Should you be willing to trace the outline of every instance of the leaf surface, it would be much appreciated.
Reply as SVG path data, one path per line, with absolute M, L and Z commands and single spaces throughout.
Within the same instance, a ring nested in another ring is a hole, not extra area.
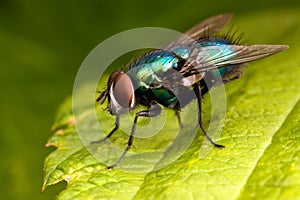
M 68 182 L 67 188 L 59 194 L 58 199 L 146 199 L 262 199 L 300 199 L 300 144 L 299 140 L 300 134 L 300 77 L 300 41 L 299 37 L 300 31 L 299 22 L 300 16 L 298 11 L 292 12 L 278 11 L 276 16 L 271 12 L 250 14 L 240 18 L 235 22 L 246 35 L 257 43 L 278 43 L 290 45 L 290 49 L 275 56 L 251 63 L 248 67 L 243 77 L 226 85 L 227 103 L 227 110 L 225 126 L 218 142 L 226 146 L 225 150 L 213 149 L 204 159 L 199 159 L 198 155 L 204 138 L 200 130 L 190 147 L 174 162 L 163 168 L 155 171 L 144 173 L 131 173 L 116 169 L 108 170 L 84 148 L 75 129 L 71 106 L 71 100 L 67 100 L 60 108 L 53 128 L 54 134 L 46 144 L 58 147 L 45 160 L 43 188 L 64 180 Z M 170 140 L 170 136 L 166 134 L 160 134 L 153 143 L 140 139 L 135 140 L 133 151 L 140 152 L 158 149 L 166 144 Z M 107 114 L 100 112 L 99 118 L 105 121 L 102 125 L 105 132 L 109 132 L 113 127 L 113 119 Z M 92 111 L 82 109 L 83 121 L 77 123 L 86 123 L 87 129 L 93 129 L 94 125 L 88 124 Z M 124 148 L 127 137 L 118 132 L 112 140 Z M 179 127 L 172 122 L 165 125 L 163 132 L 173 132 Z M 173 121 L 177 119 L 168 113 L 168 120 Z M 210 108 L 206 104 L 204 108 Z M 208 121 L 207 115 L 204 121 Z

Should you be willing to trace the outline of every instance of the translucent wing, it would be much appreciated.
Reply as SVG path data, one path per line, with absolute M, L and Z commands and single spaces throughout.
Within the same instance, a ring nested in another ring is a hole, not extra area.
M 233 65 L 237 65 L 241 64 L 262 58 L 269 56 L 284 50 L 289 47 L 285 45 L 253 45 L 249 46 L 235 45 L 225 45 L 223 46 L 209 46 L 198 48 L 193 48 L 193 52 L 185 65 L 181 68 L 180 72 L 184 74 L 196 69 L 198 73 L 201 73 L 216 69 Z
M 230 13 L 226 13 L 228 14 L 222 14 L 214 16 L 203 21 L 193 27 L 187 31 L 181 36 L 179 37 L 168 45 L 167 45 L 166 49 L 179 45 L 184 44 L 192 39 L 196 40 L 202 37 L 204 37 L 207 33 L 211 34 L 215 34 L 220 32 L 225 25 L 230 21 L 233 15 Z
M 226 13 L 228 14 L 223 14 L 215 16 L 214 16 L 203 21 L 193 27 L 187 31 L 186 30 L 185 34 L 194 39 L 197 39 L 205 36 L 205 32 L 207 31 L 211 34 L 214 34 L 220 32 L 225 25 L 230 21 L 233 15 L 230 13 Z

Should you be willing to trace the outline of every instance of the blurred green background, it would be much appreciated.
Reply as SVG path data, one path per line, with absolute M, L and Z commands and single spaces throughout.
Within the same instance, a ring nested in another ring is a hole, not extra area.
M 49 0 L 45 1 L 31 0 L 24 1 L 18 0 L 0 0 L 0 90 L 1 94 L 0 103 L 0 151 L 1 159 L 0 172 L 1 176 L 0 187 L 1 192 L 0 199 L 54 199 L 56 194 L 65 187 L 65 182 L 48 188 L 44 193 L 40 193 L 42 178 L 43 160 L 54 148 L 45 148 L 44 145 L 51 134 L 50 129 L 57 108 L 67 96 L 71 95 L 74 78 L 81 63 L 87 54 L 100 42 L 115 34 L 128 29 L 147 26 L 165 27 L 181 31 L 185 30 L 203 19 L 216 14 L 227 12 L 233 12 L 236 17 L 253 12 L 274 9 L 292 9 L 300 6 L 300 2 L 291 0 L 277 1 L 271 0 L 257 1 L 241 1 L 235 0 L 219 1 L 215 0 L 205 1 L 160 1 L 156 0 L 148 1 L 94 1 L 90 0 L 84 1 Z

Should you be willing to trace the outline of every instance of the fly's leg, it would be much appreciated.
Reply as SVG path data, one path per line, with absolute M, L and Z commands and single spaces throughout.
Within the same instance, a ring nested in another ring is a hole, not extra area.
M 96 141 L 92 141 L 90 144 L 100 143 L 106 140 L 112 136 L 115 131 L 119 128 L 119 116 L 116 116 L 115 122 L 115 126 L 108 135 L 104 138 Z
M 112 165 L 107 168 L 107 169 L 111 169 L 115 167 L 121 162 L 132 145 L 135 133 L 137 121 L 139 117 L 152 117 L 156 116 L 160 114 L 161 110 L 160 106 L 156 105 L 154 105 L 153 104 L 152 109 L 147 110 L 138 112 L 135 117 L 131 132 L 130 137 L 128 141 L 126 149 L 124 151 L 117 161 Z
M 178 119 L 179 125 L 182 130 L 183 127 L 183 123 L 182 125 L 181 119 L 180 110 L 175 110 L 175 113 Z
M 202 97 L 201 92 L 200 85 L 196 83 L 196 84 L 193 85 L 193 89 L 196 95 L 198 104 L 198 122 L 201 129 L 204 134 L 211 144 L 218 148 L 225 148 L 225 146 L 218 144 L 217 144 L 210 138 L 205 129 L 203 125 L 202 116 Z

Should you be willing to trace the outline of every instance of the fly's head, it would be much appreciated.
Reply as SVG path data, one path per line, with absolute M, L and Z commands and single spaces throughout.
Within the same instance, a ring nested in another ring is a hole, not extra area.
M 122 71 L 114 71 L 110 76 L 108 80 L 107 87 L 107 89 L 100 94 L 96 101 L 100 102 L 100 104 L 103 104 L 106 98 L 108 98 L 108 108 L 109 112 L 113 115 L 119 115 L 128 112 L 135 107 L 135 102 L 136 104 L 134 89 L 133 84 L 130 78 L 127 74 Z

